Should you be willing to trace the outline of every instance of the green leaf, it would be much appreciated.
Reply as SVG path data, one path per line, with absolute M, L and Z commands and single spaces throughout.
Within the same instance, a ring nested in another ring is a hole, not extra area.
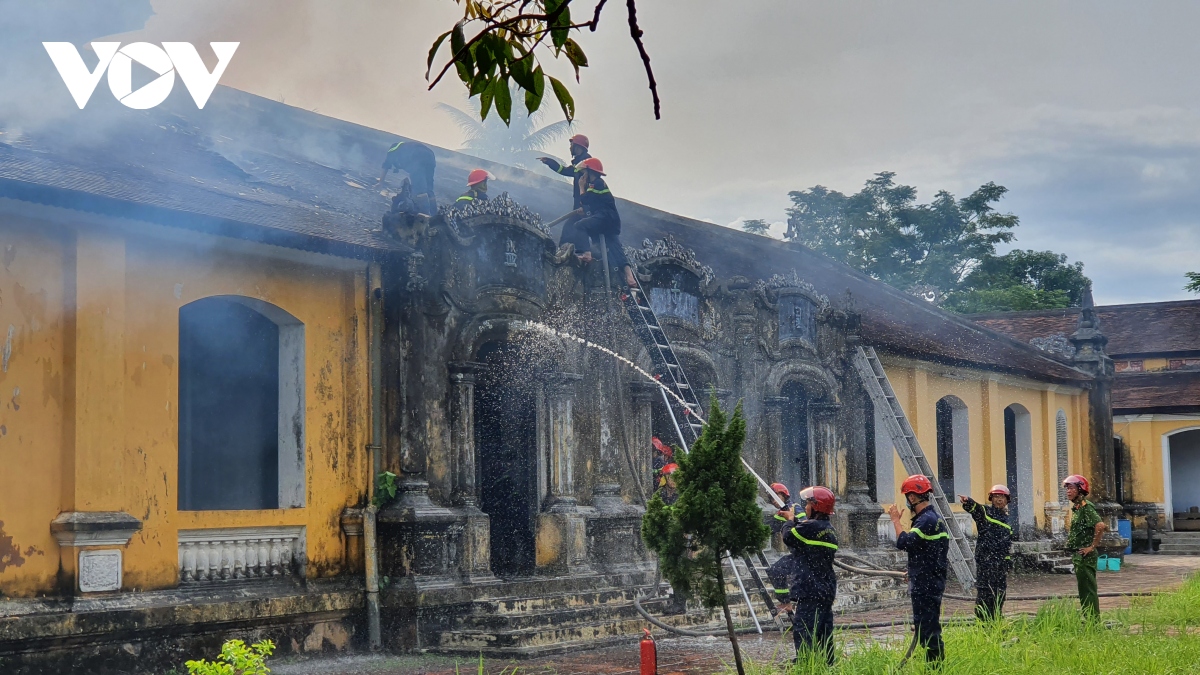
M 547 76 L 550 80 L 553 91 L 568 121 L 573 121 L 575 112 L 575 104 L 571 95 L 565 86 L 558 80 L 551 76 Z
M 567 57 L 573 65 L 578 83 L 580 74 L 579 69 L 588 66 L 587 58 L 583 51 L 576 41 L 572 39 L 567 39 L 564 46 L 564 50 Z
M 493 85 L 496 111 L 507 126 L 510 122 L 511 118 L 511 109 L 512 103 L 508 80 L 505 78 L 496 78 Z
M 426 78 L 428 79 L 432 66 L 432 64 L 441 45 L 444 41 L 453 31 L 447 31 L 438 37 L 433 44 L 428 54 Z
M 552 41 L 556 51 L 560 51 L 569 37 L 570 15 L 570 10 L 568 6 L 556 18 L 550 25 Z M 564 0 L 546 0 L 545 5 L 547 15 L 553 14 L 554 11 L 564 4 Z
M 510 45 L 515 45 L 521 56 L 512 60 L 509 64 L 509 72 L 514 80 L 523 89 L 528 90 L 532 89 L 534 85 L 533 78 L 533 69 L 532 65 L 534 60 L 520 45 L 510 42 Z
M 491 81 L 487 81 L 480 94 L 480 105 L 481 103 L 480 116 L 481 120 L 485 120 L 491 107 L 493 96 L 493 84 Z
M 485 75 L 481 75 L 474 78 L 469 87 L 469 97 L 473 97 L 482 93 L 490 84 L 489 78 Z
M 542 69 L 539 65 L 532 75 L 531 79 L 532 87 L 526 87 L 525 100 L 527 111 L 531 114 L 539 109 L 544 95 L 545 79 Z
M 481 42 L 474 44 L 471 50 L 473 53 L 478 74 L 490 76 L 494 73 L 495 63 L 494 56 L 487 45 Z
M 461 79 L 464 83 L 469 85 L 474 73 L 474 65 L 472 57 L 469 51 L 463 52 L 466 43 L 463 28 L 463 24 L 460 20 L 455 26 L 451 33 L 451 48 L 453 52 L 452 59 L 454 59 L 455 65 Z

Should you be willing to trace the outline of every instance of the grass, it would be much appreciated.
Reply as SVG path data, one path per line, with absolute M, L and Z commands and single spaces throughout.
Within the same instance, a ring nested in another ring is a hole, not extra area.
M 1051 601 L 1043 605 L 1035 616 L 1021 616 L 986 624 L 957 625 L 945 627 L 946 661 L 939 670 L 927 669 L 920 647 L 903 670 L 895 669 L 908 645 L 908 632 L 903 643 L 883 644 L 859 635 L 840 633 L 837 639 L 840 655 L 836 666 L 827 669 L 823 660 L 814 659 L 794 665 L 751 663 L 746 668 L 747 675 L 796 675 L 821 672 L 842 675 L 938 673 L 942 675 L 1072 674 L 1089 675 L 1123 674 L 1190 675 L 1200 672 L 1200 576 L 1193 576 L 1177 591 L 1146 598 L 1131 598 L 1131 608 L 1103 612 L 1100 623 L 1083 624 L 1077 602 L 1071 600 Z M 790 655 L 780 654 L 777 660 L 784 661 Z

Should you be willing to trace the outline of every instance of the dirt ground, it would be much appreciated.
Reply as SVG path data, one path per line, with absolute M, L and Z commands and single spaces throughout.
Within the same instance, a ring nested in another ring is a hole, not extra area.
M 350 654 L 284 659 L 270 663 L 274 675 L 437 675 L 476 674 L 478 660 L 431 655 L 383 655 Z M 638 646 L 634 640 L 625 645 L 524 660 L 487 659 L 484 672 L 497 675 L 506 667 L 519 667 L 521 675 L 635 675 L 638 671 Z M 1100 593 L 1168 590 L 1177 587 L 1190 575 L 1200 570 L 1200 556 L 1130 555 L 1118 573 L 1099 573 Z M 732 657 L 727 640 L 716 638 L 669 638 L 661 631 L 655 631 L 658 640 L 659 672 L 665 675 L 701 675 L 719 671 Z M 1075 577 L 1070 574 L 1010 576 L 1009 594 L 1013 596 L 1075 593 Z M 759 661 L 788 660 L 793 655 L 790 638 L 782 639 L 778 632 L 762 635 L 742 635 L 740 641 L 744 653 Z M 907 619 L 910 610 L 905 606 L 841 615 L 835 620 L 839 624 L 861 624 Z M 906 626 L 869 630 L 869 637 L 881 641 L 903 641 L 910 637 Z M 944 616 L 970 617 L 974 603 L 947 599 L 943 607 Z M 1007 602 L 1005 614 L 1032 613 L 1036 611 L 1041 601 Z M 1101 609 L 1110 609 L 1128 606 L 1128 598 L 1101 598 Z M 850 632 L 861 638 L 868 638 L 868 631 L 860 629 Z M 952 583 L 948 593 L 957 587 Z

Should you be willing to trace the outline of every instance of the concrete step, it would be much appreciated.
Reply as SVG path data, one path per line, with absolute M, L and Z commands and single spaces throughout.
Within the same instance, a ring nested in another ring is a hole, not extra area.
M 629 619 L 640 616 L 631 600 L 620 604 L 605 604 L 557 609 L 552 611 L 537 611 L 521 613 L 487 614 L 472 614 L 459 618 L 458 627 L 465 630 L 480 630 L 503 631 L 553 626 L 563 626 Z M 669 609 L 670 601 L 664 598 L 642 600 L 643 609 L 657 617 L 665 615 Z
M 472 604 L 474 613 L 491 613 L 506 614 L 527 613 L 541 611 L 552 611 L 589 606 L 595 606 L 629 604 L 639 593 L 648 593 L 650 589 L 634 588 L 608 588 L 603 590 L 570 592 L 564 592 L 527 597 L 514 596 L 476 599 Z
M 1200 545 L 1168 543 L 1163 542 L 1158 551 L 1160 554 L 1183 555 L 1200 555 Z
M 441 634 L 438 651 L 450 653 L 520 656 L 534 656 L 601 647 L 606 645 L 637 640 L 647 623 L 642 617 L 598 621 L 562 626 L 546 626 L 496 631 L 464 629 L 445 631 Z M 688 614 L 680 617 L 666 617 L 660 620 L 673 625 L 690 626 L 707 623 L 709 617 Z

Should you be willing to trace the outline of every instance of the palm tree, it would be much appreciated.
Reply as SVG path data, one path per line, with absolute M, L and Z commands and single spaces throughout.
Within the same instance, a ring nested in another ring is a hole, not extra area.
M 539 165 L 536 158 L 543 155 L 545 148 L 572 130 L 572 123 L 563 120 L 538 128 L 542 115 L 541 110 L 529 115 L 521 103 L 523 99 L 514 84 L 512 88 L 514 102 L 510 124 L 506 125 L 493 110 L 486 120 L 479 120 L 480 106 L 478 97 L 469 100 L 473 113 L 440 102 L 437 107 L 453 119 L 464 135 L 462 149 L 478 157 L 520 168 L 531 169 Z

